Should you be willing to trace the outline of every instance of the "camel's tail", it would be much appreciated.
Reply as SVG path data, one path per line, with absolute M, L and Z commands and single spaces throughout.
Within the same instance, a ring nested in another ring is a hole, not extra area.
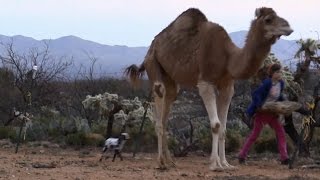
M 131 83 L 135 88 L 139 87 L 141 83 L 141 79 L 144 74 L 145 70 L 144 64 L 141 64 L 139 68 L 138 66 L 134 64 L 130 66 L 125 69 L 124 74 L 128 77 L 129 77 Z

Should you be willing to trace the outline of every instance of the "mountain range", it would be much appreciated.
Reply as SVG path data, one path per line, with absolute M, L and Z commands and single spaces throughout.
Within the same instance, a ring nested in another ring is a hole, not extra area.
M 45 42 L 48 44 L 51 55 L 58 57 L 64 56 L 69 57 L 73 57 L 74 64 L 78 67 L 81 64 L 88 67 L 91 63 L 90 59 L 87 54 L 97 59 L 96 66 L 96 71 L 99 73 L 103 73 L 116 76 L 121 75 L 124 68 L 125 67 L 131 64 L 141 64 L 148 49 L 148 47 L 130 47 L 123 45 L 116 45 L 112 46 L 98 43 L 80 38 L 75 36 L 67 36 L 56 39 L 49 39 L 37 40 L 32 38 L 19 35 L 15 36 L 8 36 L 0 35 L 0 42 L 5 44 L 13 41 L 14 48 L 20 53 L 27 53 L 32 48 L 43 48 Z M 295 40 L 289 40 L 279 39 L 272 47 L 272 51 L 278 59 L 279 58 L 285 65 L 291 65 L 290 62 L 298 48 L 298 45 Z M 237 31 L 229 34 L 234 43 L 239 47 L 243 47 L 247 35 L 247 31 Z M 5 52 L 3 48 L 0 48 L 0 53 L 2 56 Z

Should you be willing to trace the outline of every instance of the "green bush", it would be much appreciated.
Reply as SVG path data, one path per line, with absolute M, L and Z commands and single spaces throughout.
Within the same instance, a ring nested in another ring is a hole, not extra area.
M 233 129 L 227 129 L 226 132 L 226 152 L 234 152 L 238 151 L 242 144 L 241 143 L 243 139 L 243 138 L 239 129 L 237 128 Z M 197 133 L 197 137 L 195 138 L 199 139 L 199 143 L 197 143 L 197 147 L 205 152 L 211 153 L 212 143 L 212 136 L 211 132 L 209 128 L 203 128 Z
M 85 135 L 85 145 L 95 146 L 99 146 L 100 147 L 104 145 L 105 139 L 103 135 L 96 133 L 89 133 Z
M 178 143 L 176 139 L 173 137 L 169 137 L 168 140 L 168 146 L 169 150 L 173 152 L 175 148 L 177 148 Z
M 204 128 L 199 131 L 198 136 L 197 138 L 199 139 L 198 148 L 204 151 L 205 152 L 209 152 L 207 153 L 211 152 L 212 142 L 212 137 L 211 130 L 208 128 Z
M 129 139 L 126 145 L 126 149 L 130 151 L 133 151 L 136 145 L 135 142 L 136 144 L 138 139 L 139 140 L 138 149 L 139 151 L 148 152 L 152 152 L 156 150 L 157 148 L 157 134 L 156 134 L 154 125 L 151 121 L 147 120 L 146 120 L 143 128 L 141 136 L 139 138 L 139 134 L 140 124 L 134 124 L 132 127 L 128 128 L 127 129 L 127 133 L 128 132 L 130 136 L 130 141 Z M 147 143 L 142 143 L 144 142 L 149 142 Z
M 226 152 L 237 152 L 240 148 L 242 140 L 243 139 L 241 135 L 240 134 L 239 130 L 232 129 L 228 129 L 226 132 Z
M 277 146 L 277 142 L 276 138 L 275 133 L 272 128 L 266 127 L 268 128 L 264 128 L 256 142 L 253 149 L 254 149 L 256 153 L 263 153 L 267 151 L 269 152 L 276 153 L 278 152 Z
M 315 128 L 314 131 L 313 138 L 310 144 L 311 147 L 314 148 L 316 154 L 320 154 L 320 130 L 317 128 Z
M 87 134 L 83 132 L 76 132 L 78 133 L 69 134 L 66 136 L 65 141 L 67 145 L 78 146 L 103 146 L 105 138 L 100 134 L 94 133 L 89 133 Z
M 66 137 L 66 144 L 69 145 L 78 146 L 82 146 L 86 145 L 87 141 L 86 143 L 86 136 L 84 132 L 77 132 L 79 133 L 68 134 Z
M 105 134 L 107 129 L 107 125 L 101 124 L 93 123 L 91 129 L 92 132 L 95 133 L 101 134 Z
M 0 139 L 10 139 L 11 141 L 15 141 L 17 136 L 16 132 L 12 127 L 6 126 L 1 126 L 0 129 Z

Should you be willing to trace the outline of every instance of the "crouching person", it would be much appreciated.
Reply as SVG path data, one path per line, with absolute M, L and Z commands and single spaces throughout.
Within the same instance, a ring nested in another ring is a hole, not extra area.
M 106 155 L 107 151 L 114 151 L 114 155 L 112 161 L 113 163 L 117 155 L 120 157 L 120 158 L 122 162 L 123 158 L 121 154 L 122 148 L 123 150 L 124 145 L 129 138 L 130 140 L 129 134 L 127 133 L 121 133 L 121 135 L 117 138 L 108 138 L 105 142 L 103 149 L 102 156 L 101 154 L 100 162 L 104 156 L 106 160 L 109 157 L 107 156 Z

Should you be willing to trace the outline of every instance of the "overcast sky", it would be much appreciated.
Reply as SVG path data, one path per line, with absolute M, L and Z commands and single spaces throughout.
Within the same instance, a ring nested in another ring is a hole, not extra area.
M 1 7 L 0 14 L 0 34 L 9 36 L 18 35 L 22 35 L 39 39 L 55 39 L 63 36 L 74 35 L 84 39 L 90 40 L 104 44 L 113 45 L 142 46 L 149 46 L 154 36 L 164 28 L 182 12 L 190 7 L 195 7 L 203 11 L 209 20 L 218 23 L 224 27 L 228 33 L 243 30 L 248 30 L 251 21 L 254 17 L 255 8 L 263 6 L 272 7 L 279 15 L 288 20 L 295 32 L 285 39 L 313 38 L 318 40 L 317 31 L 320 31 L 320 22 L 319 18 L 320 0 L 0 0 Z

